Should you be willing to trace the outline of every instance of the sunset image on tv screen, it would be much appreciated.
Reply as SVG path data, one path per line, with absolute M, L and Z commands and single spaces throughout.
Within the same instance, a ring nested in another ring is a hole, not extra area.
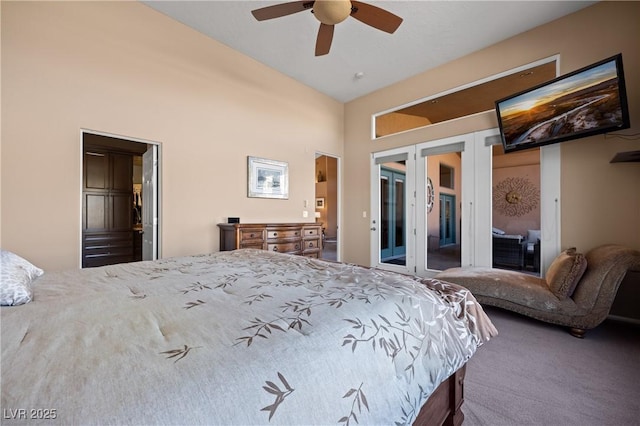
M 544 86 L 500 102 L 498 106 L 501 125 L 506 147 L 514 148 L 524 145 L 552 142 L 558 139 L 565 139 L 570 135 L 577 135 L 601 128 L 610 128 L 624 124 L 619 88 L 618 70 L 616 60 L 612 60 Z

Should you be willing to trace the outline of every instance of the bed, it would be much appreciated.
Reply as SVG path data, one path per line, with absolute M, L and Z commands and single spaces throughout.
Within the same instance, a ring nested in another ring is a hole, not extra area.
M 352 265 L 251 249 L 42 274 L 31 282 L 32 301 L 16 306 L 1 307 L 2 424 L 25 424 L 40 420 L 45 424 L 429 424 L 461 423 L 462 384 L 467 360 L 497 332 L 469 291 L 457 285 Z

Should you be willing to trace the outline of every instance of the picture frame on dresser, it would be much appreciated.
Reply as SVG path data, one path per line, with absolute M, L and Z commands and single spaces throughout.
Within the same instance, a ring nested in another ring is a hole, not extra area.
M 257 157 L 248 156 L 248 197 L 253 198 L 263 198 L 288 199 L 289 180 L 288 171 L 288 163 L 286 162 Z

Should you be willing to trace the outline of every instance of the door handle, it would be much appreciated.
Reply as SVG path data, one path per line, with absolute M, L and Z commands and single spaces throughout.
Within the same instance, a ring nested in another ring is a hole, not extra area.
M 377 228 L 373 227 L 369 229 L 372 231 L 376 231 L 376 229 Z

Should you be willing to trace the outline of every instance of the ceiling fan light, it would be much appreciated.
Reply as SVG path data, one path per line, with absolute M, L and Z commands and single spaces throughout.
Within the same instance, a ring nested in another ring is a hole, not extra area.
M 315 0 L 313 7 L 314 16 L 322 23 L 328 25 L 334 25 L 343 21 L 350 16 L 352 7 L 350 0 Z

